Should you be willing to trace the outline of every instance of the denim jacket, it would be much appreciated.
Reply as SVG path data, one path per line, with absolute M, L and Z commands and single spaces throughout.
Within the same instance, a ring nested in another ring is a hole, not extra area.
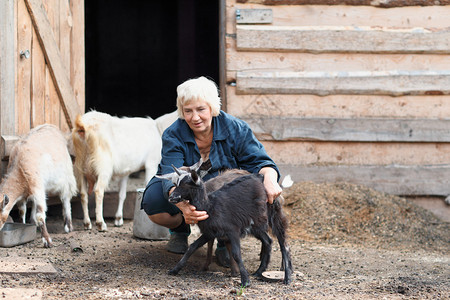
M 276 170 L 280 179 L 280 174 L 276 165 L 266 152 L 263 145 L 257 140 L 247 123 L 220 110 L 219 116 L 212 118 L 213 130 L 213 139 L 210 150 L 209 157 L 212 167 L 203 179 L 207 180 L 218 175 L 218 172 L 227 169 L 237 168 L 246 170 L 252 173 L 258 173 L 261 168 L 266 167 L 271 167 Z M 191 166 L 200 160 L 200 153 L 195 140 L 193 132 L 189 127 L 185 120 L 178 119 L 168 128 L 164 132 L 162 136 L 162 158 L 158 168 L 158 174 L 165 174 L 173 172 L 172 164 L 176 167 L 187 166 Z M 169 180 L 163 180 L 163 193 L 167 198 L 169 190 L 174 186 Z

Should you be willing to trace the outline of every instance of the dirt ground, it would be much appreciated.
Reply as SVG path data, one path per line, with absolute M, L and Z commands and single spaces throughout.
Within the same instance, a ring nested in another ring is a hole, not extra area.
M 35 299 L 41 295 L 43 299 L 269 299 L 450 299 L 450 224 L 442 221 L 427 211 L 402 198 L 382 194 L 364 187 L 346 184 L 326 184 L 298 183 L 285 191 L 285 208 L 290 220 L 290 249 L 296 274 L 293 283 L 287 286 L 279 282 L 267 282 L 254 278 L 250 287 L 239 289 L 240 278 L 231 278 L 229 270 L 213 263 L 208 271 L 200 271 L 206 252 L 206 248 L 200 249 L 177 276 L 168 275 L 168 270 L 174 266 L 182 256 L 165 251 L 166 241 L 149 241 L 133 237 L 133 221 L 126 221 L 123 227 L 115 228 L 112 220 L 107 220 L 108 232 L 84 231 L 81 220 L 74 219 L 74 232 L 67 234 L 63 232 L 62 222 L 59 212 L 50 214 L 48 218 L 49 231 L 53 239 L 54 247 L 45 250 L 39 237 L 32 242 L 11 248 L 0 248 L 0 257 L 12 259 L 26 258 L 30 262 L 43 259 L 50 262 L 57 272 L 53 274 L 0 274 L 1 287 L 16 289 L 39 289 L 30 299 Z M 257 270 L 260 245 L 253 237 L 245 237 L 242 242 L 242 251 L 245 265 L 250 272 Z M 272 259 L 268 269 L 277 270 L 281 263 L 281 257 L 277 243 L 274 242 Z M 191 242 L 199 232 L 194 231 L 190 238 Z M 3 293 L 3 298 L 7 298 L 9 294 Z

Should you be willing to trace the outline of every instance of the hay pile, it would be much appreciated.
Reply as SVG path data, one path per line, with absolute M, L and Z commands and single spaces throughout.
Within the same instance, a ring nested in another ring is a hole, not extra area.
M 389 249 L 425 249 L 444 253 L 450 250 L 450 224 L 442 221 L 428 211 L 403 198 L 378 192 L 367 187 L 350 184 L 319 184 L 308 182 L 295 183 L 291 188 L 284 189 L 285 204 L 290 221 L 290 229 L 289 233 L 292 238 L 310 241 L 325 241 L 332 244 L 344 244 L 349 243 Z

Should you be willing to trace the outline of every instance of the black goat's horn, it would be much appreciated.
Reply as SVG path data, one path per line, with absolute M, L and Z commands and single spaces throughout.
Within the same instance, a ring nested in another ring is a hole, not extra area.
M 177 174 L 177 175 L 181 175 L 180 171 L 172 164 L 172 167 Z

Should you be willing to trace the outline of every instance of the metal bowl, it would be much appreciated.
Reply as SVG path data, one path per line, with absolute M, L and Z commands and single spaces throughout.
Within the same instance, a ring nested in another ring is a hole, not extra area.
M 5 223 L 4 226 L 0 232 L 0 247 L 11 247 L 29 242 L 35 239 L 36 235 L 36 224 L 9 223 Z

